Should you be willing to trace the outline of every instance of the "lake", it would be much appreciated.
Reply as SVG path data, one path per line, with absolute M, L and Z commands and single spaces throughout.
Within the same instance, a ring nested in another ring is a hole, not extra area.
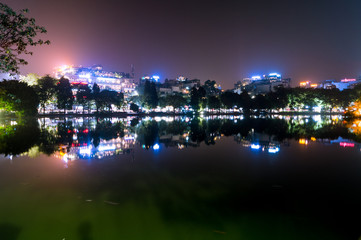
M 73 118 L 53 119 L 47 118 L 20 120 L 16 119 L 1 119 L 0 124 L 0 240 L 56 239 L 63 240 L 158 239 L 359 239 L 361 235 L 361 145 L 360 120 L 347 121 L 340 116 L 316 116 L 269 116 L 247 117 L 239 116 L 126 118 Z

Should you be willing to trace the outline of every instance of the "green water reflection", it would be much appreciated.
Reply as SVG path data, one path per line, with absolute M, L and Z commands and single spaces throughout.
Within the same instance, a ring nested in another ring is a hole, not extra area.
M 361 235 L 358 218 L 361 213 L 360 172 L 358 122 L 348 123 L 339 118 L 291 117 L 269 118 L 243 118 L 228 117 L 209 119 L 196 118 L 110 119 L 42 119 L 22 122 L 4 121 L 1 127 L 1 132 L 0 185 L 0 239 L 216 239 L 357 239 Z

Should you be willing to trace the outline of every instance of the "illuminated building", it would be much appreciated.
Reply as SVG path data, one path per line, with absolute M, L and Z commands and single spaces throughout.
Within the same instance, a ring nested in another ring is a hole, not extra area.
M 93 85 L 95 82 L 99 87 L 101 89 L 106 89 L 124 93 L 131 94 L 135 89 L 136 85 L 134 81 L 134 73 L 131 74 L 122 72 L 110 72 L 104 71 L 102 65 L 95 65 L 92 67 L 76 67 L 64 65 L 56 69 L 55 76 L 57 78 L 63 77 L 69 79 L 71 84 L 82 84 Z
M 199 87 L 201 86 L 200 81 L 199 79 L 194 79 L 190 80 L 182 76 L 180 76 L 176 79 L 165 79 L 164 83 L 158 85 L 158 89 L 160 96 L 162 96 L 171 95 L 176 93 L 189 94 L 191 89 L 194 87 Z
M 267 75 L 256 75 L 249 78 L 245 78 L 235 84 L 234 92 L 239 94 L 243 91 L 245 90 L 252 95 L 263 94 L 274 91 L 278 88 L 281 87 L 287 88 L 290 87 L 290 83 L 291 79 L 289 78 L 282 78 L 281 74 L 275 73 L 271 73 Z
M 302 81 L 304 82 L 300 82 L 299 86 L 303 88 L 309 88 L 310 86 L 310 81 Z
M 345 89 L 351 89 L 355 87 L 357 85 L 361 83 L 361 79 L 349 78 L 344 78 L 339 81 L 331 80 L 326 80 L 320 83 L 319 87 L 326 89 L 331 89 L 336 88 L 340 90 L 341 91 Z

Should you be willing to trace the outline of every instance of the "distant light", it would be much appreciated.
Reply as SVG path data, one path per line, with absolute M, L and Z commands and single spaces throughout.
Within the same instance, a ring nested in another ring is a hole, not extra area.
M 354 143 L 342 142 L 340 142 L 339 145 L 343 147 L 353 147 L 356 145 Z
M 157 75 L 153 75 L 152 78 L 153 79 L 156 81 L 157 81 L 161 78 Z
M 308 140 L 306 139 L 299 139 L 299 144 L 306 145 L 308 145 Z
M 269 76 L 272 76 L 281 77 L 281 75 L 277 73 L 270 73 Z
M 91 152 L 92 146 L 91 146 L 87 148 L 80 148 L 79 150 L 79 154 L 86 155 L 91 155 Z
M 60 72 L 61 71 L 64 71 L 69 68 L 71 67 L 68 65 L 63 65 L 59 67 Z
M 280 148 L 278 147 L 271 147 L 273 148 L 269 148 L 268 151 L 270 153 L 275 153 L 279 152 Z
M 262 147 L 258 144 L 251 144 L 251 148 L 254 149 L 258 150 L 259 149 Z
M 300 86 L 303 87 L 308 85 L 311 83 L 308 81 L 302 81 L 304 82 L 300 82 Z
M 116 149 L 116 147 L 113 143 L 112 145 L 99 146 L 98 149 L 99 151 L 114 150 Z
M 344 78 L 346 79 L 342 79 L 341 82 L 353 82 L 357 80 L 355 79 L 350 79 Z
M 155 144 L 153 147 L 153 150 L 159 150 L 160 147 L 159 144 Z
M 85 74 L 81 74 L 80 73 L 79 78 L 85 78 L 89 79 L 91 76 L 91 74 L 89 73 Z
M 135 138 L 131 136 L 127 137 L 124 137 L 124 140 L 134 140 Z
M 254 80 L 260 80 L 261 78 L 261 76 L 256 75 L 258 76 L 253 76 L 251 77 L 253 81 Z

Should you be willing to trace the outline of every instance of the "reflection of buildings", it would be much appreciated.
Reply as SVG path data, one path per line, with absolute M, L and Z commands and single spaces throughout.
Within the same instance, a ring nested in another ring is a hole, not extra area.
M 264 134 L 260 134 L 256 133 L 252 130 L 253 131 L 250 131 L 246 137 L 244 137 L 239 134 L 235 135 L 234 138 L 235 141 L 240 144 L 244 147 L 249 148 L 256 151 L 262 151 L 270 153 L 277 153 L 280 151 L 281 143 L 277 141 L 273 140 L 271 136 Z M 289 145 L 288 142 L 287 145 Z
M 159 142 L 163 144 L 167 147 L 176 147 L 181 150 L 187 147 L 199 147 L 200 145 L 200 143 L 190 141 L 189 134 L 187 131 L 187 133 L 175 135 L 169 134 L 161 136 L 160 135 Z
M 105 157 L 110 156 L 121 154 L 127 154 L 132 152 L 135 148 L 136 140 L 134 135 L 126 135 L 126 136 L 108 140 L 101 139 L 97 147 L 90 143 L 89 144 L 85 143 L 81 144 L 72 144 L 72 146 L 62 146 L 57 154 L 60 157 L 66 162 L 73 160 L 92 158 L 100 159 Z

